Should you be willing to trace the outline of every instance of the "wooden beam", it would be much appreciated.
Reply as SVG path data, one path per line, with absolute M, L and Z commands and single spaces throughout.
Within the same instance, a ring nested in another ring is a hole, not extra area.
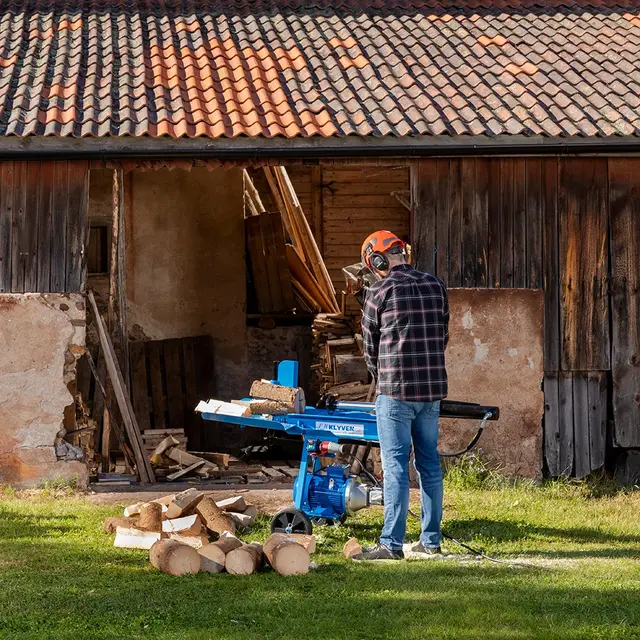
M 141 437 L 131 403 L 115 353 L 112 343 L 107 333 L 103 322 L 98 310 L 93 291 L 88 291 L 88 297 L 94 317 L 109 376 L 111 381 L 128 437 L 133 449 L 138 472 L 142 483 L 155 482 L 155 477 L 149 461 L 145 455 Z

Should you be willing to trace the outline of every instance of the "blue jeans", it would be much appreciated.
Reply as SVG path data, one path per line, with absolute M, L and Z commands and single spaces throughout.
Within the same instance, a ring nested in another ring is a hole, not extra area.
M 404 402 L 380 394 L 376 400 L 376 413 L 384 479 L 384 525 L 380 542 L 389 548 L 395 550 L 401 549 L 404 541 L 409 504 L 409 459 L 412 441 L 414 449 L 414 463 L 420 479 L 421 499 L 421 518 L 422 530 L 420 539 L 425 547 L 438 547 L 441 542 L 441 524 L 443 504 L 443 485 L 439 456 L 437 452 L 438 434 L 438 418 L 440 410 L 440 401 L 430 402 Z

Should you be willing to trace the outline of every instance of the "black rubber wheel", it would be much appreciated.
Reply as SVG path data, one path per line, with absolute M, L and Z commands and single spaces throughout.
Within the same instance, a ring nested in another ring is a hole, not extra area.
M 276 514 L 271 521 L 271 533 L 288 533 L 311 534 L 313 527 L 311 520 L 301 511 L 292 508 L 283 510 Z

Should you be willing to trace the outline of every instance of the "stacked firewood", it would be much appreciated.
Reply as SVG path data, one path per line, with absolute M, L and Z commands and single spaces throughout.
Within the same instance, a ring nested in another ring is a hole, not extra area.
M 313 329 L 315 368 L 318 376 L 321 395 L 331 394 L 345 400 L 367 400 L 370 390 L 369 375 L 363 355 L 362 335 L 357 332 L 356 319 L 350 316 L 335 314 L 318 314 L 314 320 Z
M 115 533 L 114 547 L 150 550 L 150 563 L 156 568 L 171 575 L 183 575 L 201 572 L 218 573 L 226 570 L 230 574 L 248 575 L 256 572 L 267 563 L 281 575 L 307 574 L 310 563 L 309 554 L 315 552 L 315 536 L 274 534 L 262 545 L 257 542 L 246 543 L 235 534 L 243 530 L 247 531 L 253 524 L 258 513 L 255 506 L 247 504 L 242 495 L 215 502 L 213 497 L 193 489 L 180 493 L 144 503 L 136 503 L 125 508 L 123 518 L 107 518 L 103 526 L 106 533 Z

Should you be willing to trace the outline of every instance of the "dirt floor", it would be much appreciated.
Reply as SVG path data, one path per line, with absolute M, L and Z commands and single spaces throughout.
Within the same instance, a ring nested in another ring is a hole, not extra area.
M 257 506 L 259 511 L 272 515 L 283 509 L 292 505 L 292 485 L 261 485 L 259 489 L 248 489 L 246 485 L 235 487 L 213 487 L 209 485 L 171 484 L 161 483 L 142 488 L 138 487 L 133 489 L 128 487 L 108 492 L 101 488 L 100 492 L 89 492 L 88 497 L 91 502 L 97 505 L 106 505 L 110 504 L 123 505 L 131 504 L 140 501 L 148 501 L 166 495 L 184 490 L 194 486 L 207 493 L 214 494 L 217 501 L 235 495 L 243 495 L 246 501 Z M 419 503 L 419 490 L 411 488 L 411 503 Z

